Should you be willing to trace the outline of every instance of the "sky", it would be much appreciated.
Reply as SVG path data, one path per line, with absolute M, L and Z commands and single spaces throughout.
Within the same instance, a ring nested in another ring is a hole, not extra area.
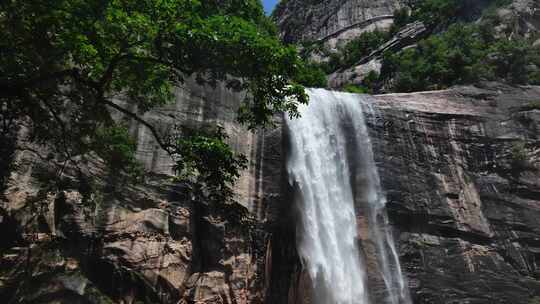
M 270 14 L 275 6 L 279 0 L 262 0 L 265 10 L 266 13 L 269 14 Z

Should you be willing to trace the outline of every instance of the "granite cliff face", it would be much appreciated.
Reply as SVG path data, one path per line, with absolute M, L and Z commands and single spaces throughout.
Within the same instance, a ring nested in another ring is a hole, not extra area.
M 380 173 L 389 203 L 389 211 L 399 234 L 401 259 L 409 280 L 414 303 L 530 303 L 540 292 L 540 283 L 538 259 L 540 232 L 540 185 L 538 128 L 540 110 L 536 107 L 540 88 L 514 88 L 495 86 L 488 89 L 458 88 L 449 91 L 375 97 L 380 112 L 371 119 L 371 127 Z
M 176 92 L 176 103 L 145 114 L 145 118 L 161 132 L 166 132 L 176 123 L 194 126 L 204 123 L 217 123 L 223 126 L 230 135 L 230 143 L 238 152 L 246 154 L 250 161 L 250 167 L 243 175 L 236 188 L 238 204 L 223 208 L 216 208 L 187 195 L 187 185 L 180 185 L 171 181 L 172 162 L 165 152 L 159 149 L 147 129 L 139 124 L 131 123 L 131 131 L 138 141 L 137 156 L 149 172 L 144 181 L 129 180 L 107 170 L 97 158 L 89 162 L 78 159 L 66 165 L 54 163 L 45 149 L 26 144 L 23 125 L 20 130 L 15 152 L 1 195 L 0 216 L 0 296 L 6 303 L 262 303 L 264 296 L 264 282 L 261 274 L 264 269 L 263 235 L 257 223 L 252 231 L 246 230 L 247 210 L 252 208 L 261 192 L 255 179 L 259 174 L 256 139 L 265 137 L 247 131 L 235 122 L 235 110 L 243 96 L 222 88 L 201 87 L 190 81 Z
M 459 87 L 450 90 L 407 94 L 391 94 L 372 97 L 373 111 L 366 113 L 378 169 L 388 201 L 388 210 L 394 230 L 403 269 L 408 281 L 413 303 L 532 303 L 540 294 L 540 283 L 538 259 L 540 232 L 540 163 L 538 135 L 540 87 L 511 87 L 490 83 L 483 88 Z M 283 220 L 272 242 L 272 265 L 276 265 L 272 278 L 277 277 L 271 286 L 270 303 L 309 303 L 311 283 L 298 260 L 294 247 L 295 238 L 287 235 L 293 233 L 296 219 L 294 215 Z M 365 206 L 357 205 L 358 234 L 367 260 L 375 260 L 364 210 Z M 371 292 L 376 299 L 382 295 L 382 286 L 378 287 L 380 274 L 370 271 Z M 293 274 L 287 281 L 282 278 L 285 273 Z
M 166 128 L 167 117 L 179 115 L 191 116 L 194 123 L 203 119 L 218 119 L 232 131 L 231 141 L 238 150 L 250 155 L 250 166 L 237 190 L 240 204 L 227 210 L 217 209 L 186 196 L 186 188 L 170 181 L 165 160 L 137 124 L 141 161 L 153 171 L 142 184 L 119 180 L 97 161 L 65 168 L 61 175 L 28 147 L 16 153 L 13 168 L 3 191 L 0 223 L 1 241 L 0 293 L 7 303 L 310 303 L 311 282 L 302 268 L 296 252 L 297 207 L 293 203 L 283 164 L 288 150 L 287 140 L 278 117 L 276 128 L 253 134 L 244 131 L 230 119 L 235 116 L 225 107 L 238 97 L 222 89 L 201 88 L 191 84 L 178 92 L 177 104 L 149 113 L 147 118 Z M 540 87 L 512 87 L 488 83 L 484 88 L 460 87 L 444 91 L 374 96 L 369 98 L 374 107 L 366 116 L 383 188 L 389 201 L 388 208 L 404 272 L 407 278 L 414 303 L 496 303 L 529 304 L 540 295 L 540 151 L 538 138 Z M 372 257 L 362 205 L 357 205 L 358 227 L 364 255 Z M 232 216 L 248 209 L 257 217 L 255 229 L 249 232 Z M 379 294 L 377 273 L 372 272 L 373 294 Z
M 314 41 L 318 40 L 337 39 L 341 37 L 349 37 L 354 36 L 361 32 L 378 24 L 382 26 L 391 24 L 393 11 L 400 7 L 406 1 L 394 0 L 377 0 L 373 1 L 363 0 L 330 1 L 314 0 L 310 1 L 294 0 L 290 0 L 281 2 L 273 13 L 277 21 L 283 39 L 288 42 Z
M 402 265 L 408 279 L 413 303 L 534 303 L 540 299 L 538 258 L 540 234 L 540 192 L 538 129 L 540 91 L 538 87 L 512 87 L 496 84 L 485 84 L 483 88 L 460 87 L 444 91 L 372 96 L 375 111 L 368 113 L 368 123 L 383 187 L 389 201 L 388 209 L 398 242 Z M 274 13 L 284 39 L 291 41 L 319 41 L 332 50 L 361 32 L 386 27 L 393 20 L 386 15 L 404 3 L 377 0 L 371 4 L 360 1 L 299 1 L 289 0 Z M 286 264 L 277 271 L 293 274 L 289 280 L 274 281 L 270 303 L 310 303 L 311 280 L 302 269 L 293 246 L 286 244 L 295 241 L 294 236 L 288 236 L 297 219 L 292 216 L 284 219 L 273 240 L 273 264 Z M 416 42 L 426 29 L 420 24 L 409 24 L 380 48 L 353 67 L 329 75 L 329 87 L 338 88 L 347 83 L 358 83 L 368 71 L 380 69 L 380 56 L 385 49 L 399 50 Z M 514 0 L 511 5 L 496 12 L 505 24 L 497 31 L 536 38 L 540 11 L 538 1 Z M 357 206 L 360 241 L 368 258 L 373 255 L 366 235 L 369 230 L 361 205 Z M 494 1 L 466 1 L 468 8 L 462 18 L 473 20 L 479 18 L 482 10 Z M 370 279 L 376 285 L 380 276 L 371 270 Z M 380 294 L 380 288 L 374 287 L 373 294 Z M 294 206 L 289 212 L 294 214 Z

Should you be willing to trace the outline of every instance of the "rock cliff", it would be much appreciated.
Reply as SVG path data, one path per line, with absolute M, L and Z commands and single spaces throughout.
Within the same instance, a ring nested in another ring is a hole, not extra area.
M 273 14 L 283 39 L 287 42 L 309 45 L 307 58 L 316 62 L 324 62 L 331 61 L 331 55 L 339 54 L 347 43 L 363 33 L 376 30 L 385 31 L 389 29 L 393 23 L 395 10 L 409 5 L 412 1 L 391 1 L 387 0 L 369 1 L 356 0 L 344 1 L 320 1 L 288 0 L 281 3 L 276 9 Z M 508 2 L 489 0 L 463 0 L 463 7 L 455 18 L 460 21 L 477 22 L 482 19 L 483 13 L 488 9 L 495 13 L 501 24 L 495 28 L 496 32 L 507 37 L 520 36 L 536 40 L 535 45 L 540 44 L 538 36 L 540 29 L 540 5 L 538 1 L 526 0 L 513 0 Z M 403 49 L 414 46 L 420 39 L 425 38 L 431 32 L 418 20 L 403 26 L 375 50 L 366 56 L 357 58 L 356 62 L 350 66 L 341 67 L 328 75 L 328 88 L 340 89 L 349 84 L 361 85 L 364 78 L 370 71 L 381 72 L 382 56 L 386 51 L 398 52 Z M 498 10 L 493 10 L 494 6 L 498 6 Z
M 470 87 L 457 87 L 450 90 L 407 94 L 391 94 L 371 97 L 374 108 L 366 113 L 378 169 L 388 201 L 388 209 L 398 244 L 401 262 L 415 304 L 436 303 L 532 303 L 540 294 L 538 255 L 540 244 L 540 161 L 538 136 L 540 87 L 512 87 L 496 84 L 486 84 L 484 88 Z M 273 265 L 280 265 L 274 272 L 281 273 L 271 286 L 270 303 L 309 303 L 311 283 L 301 267 L 293 245 L 287 245 L 287 241 L 294 242 L 294 236 L 286 236 L 294 233 L 295 215 L 289 217 L 274 233 L 281 236 L 273 239 Z M 374 260 L 366 223 L 364 206 L 358 205 L 359 241 L 368 260 Z M 382 295 L 382 286 L 377 281 L 380 275 L 370 271 L 370 291 L 376 298 Z M 283 279 L 284 272 L 292 275 L 287 281 Z M 294 206 L 288 211 L 294 214 Z
M 9 167 L 2 190 L 0 209 L 0 297 L 7 303 L 263 303 L 264 283 L 262 275 L 264 262 L 264 235 L 259 224 L 253 224 L 246 215 L 248 209 L 258 212 L 253 206 L 263 198 L 260 174 L 264 134 L 248 132 L 235 122 L 235 110 L 243 97 L 220 86 L 215 88 L 198 86 L 194 81 L 188 81 L 185 86 L 177 89 L 175 103 L 145 114 L 145 118 L 161 132 L 165 132 L 178 123 L 195 127 L 202 123 L 217 123 L 223 126 L 230 136 L 230 143 L 237 152 L 245 154 L 251 163 L 236 186 L 236 197 L 238 204 L 223 208 L 208 205 L 187 195 L 187 186 L 172 181 L 172 162 L 165 152 L 159 149 L 153 138 L 145 127 L 131 122 L 131 132 L 138 142 L 137 157 L 148 171 L 144 181 L 132 181 L 107 170 L 99 159 L 76 159 L 68 163 L 55 163 L 45 149 L 26 143 L 23 124 L 17 141 L 11 149 L 14 153 L 10 164 L 1 164 Z M 255 226 L 250 230 L 246 229 L 248 224 Z
M 64 167 L 62 172 L 46 161 L 47 157 L 20 142 L 3 192 L 0 219 L 1 246 L 0 275 L 0 295 L 9 303 L 309 303 L 311 282 L 304 272 L 296 253 L 296 213 L 284 168 L 287 140 L 278 117 L 275 128 L 251 134 L 237 125 L 230 107 L 238 97 L 222 88 L 202 88 L 192 83 L 179 90 L 176 104 L 149 113 L 146 117 L 163 128 L 176 118 L 195 124 L 206 119 L 219 120 L 232 134 L 231 143 L 249 156 L 250 165 L 237 189 L 239 204 L 225 209 L 212 207 L 186 196 L 186 188 L 170 181 L 168 162 L 139 125 L 132 125 L 134 134 L 138 134 L 140 159 L 152 171 L 143 182 L 136 183 L 118 178 L 97 161 Z M 444 91 L 372 96 L 373 111 L 367 111 L 367 121 L 395 235 L 402 264 L 415 303 L 497 303 L 528 304 L 540 295 L 540 149 L 538 130 L 540 119 L 540 87 L 513 87 L 497 84 L 487 84 L 483 87 L 459 87 Z M 361 205 L 357 206 L 360 236 L 366 257 L 371 254 Z M 248 208 L 257 220 L 250 232 L 241 216 Z M 370 273 L 374 295 L 381 294 L 376 273 Z
M 19 141 L 14 145 L 2 144 L 2 151 L 15 151 L 13 159 L 2 156 L 2 187 L 0 197 L 0 298 L 7 303 L 291 303 L 310 303 L 310 283 L 296 254 L 296 213 L 284 168 L 288 142 L 279 116 L 275 118 L 277 127 L 250 133 L 234 121 L 234 110 L 243 97 L 222 87 L 208 88 L 189 81 L 176 91 L 176 103 L 147 113 L 145 117 L 161 131 L 169 130 L 177 121 L 194 126 L 203 123 L 219 123 L 225 127 L 235 150 L 248 156 L 249 164 L 236 188 L 238 204 L 225 209 L 209 206 L 186 195 L 186 186 L 171 182 L 171 162 L 143 126 L 132 122 L 130 131 L 138 140 L 138 157 L 150 173 L 144 181 L 134 182 L 120 178 L 107 170 L 99 160 L 65 166 L 51 163 L 47 152 L 25 144 L 23 127 Z M 374 107 L 367 117 L 378 168 L 389 203 L 388 207 L 400 256 L 414 303 L 532 304 L 540 299 L 540 144 L 538 136 L 540 120 L 540 87 L 513 87 L 497 84 L 487 84 L 482 87 L 459 87 L 444 91 L 381 95 L 370 97 Z M 285 41 L 321 40 L 335 46 L 365 30 L 391 25 L 391 13 L 403 2 L 382 0 L 312 1 L 288 0 L 275 12 Z M 513 5 L 519 9 L 504 12 L 506 17 L 515 19 L 520 32 L 532 33 L 538 30 L 538 3 L 533 0 L 516 0 Z M 365 219 L 358 213 L 359 234 L 366 243 Z M 377 274 L 372 273 L 374 293 L 378 295 Z M 248 210 L 255 221 L 244 222 Z M 371 255 L 367 246 L 363 254 Z M 244 229 L 248 223 L 255 229 Z
M 399 233 L 401 258 L 410 283 L 414 303 L 530 303 L 540 292 L 540 283 L 538 259 L 540 232 L 540 161 L 538 135 L 539 114 L 538 101 L 540 88 L 509 88 L 502 85 L 483 89 L 467 87 L 441 92 L 434 92 L 403 95 L 399 94 L 375 97 L 380 112 L 370 120 L 380 172 L 389 203 L 389 212 Z
M 395 9 L 400 8 L 405 1 L 395 0 L 377 0 L 373 1 L 365 0 L 328 1 L 316 0 L 309 1 L 295 0 L 289 0 L 287 1 L 282 1 L 277 7 L 273 14 L 278 24 L 283 39 L 287 42 L 294 42 L 336 39 L 354 36 L 361 32 L 371 28 L 375 25 L 388 26 L 392 21 L 392 15 Z
M 482 88 L 460 87 L 445 91 L 373 96 L 374 111 L 367 114 L 378 168 L 389 203 L 388 208 L 395 231 L 404 270 L 408 279 L 414 303 L 534 303 L 540 299 L 538 268 L 540 191 L 538 128 L 540 91 L 538 87 L 516 88 L 490 83 Z M 368 4 L 361 1 L 314 1 L 289 0 L 279 7 L 274 14 L 284 38 L 289 41 L 317 41 L 332 49 L 366 31 L 387 26 L 393 21 L 387 15 L 405 2 L 377 1 Z M 272 303 L 309 303 L 310 280 L 302 270 L 293 246 L 287 246 L 287 233 L 297 220 L 291 215 L 275 233 L 282 233 L 282 238 L 274 238 L 274 263 L 290 264 L 278 270 L 293 275 L 289 280 L 273 283 Z M 348 83 L 359 83 L 368 71 L 380 69 L 380 55 L 387 48 L 399 49 L 415 43 L 425 29 L 421 24 L 409 24 L 379 49 L 349 69 L 339 70 L 329 76 L 329 87 L 339 88 Z M 497 12 L 504 24 L 498 31 L 535 38 L 538 32 L 539 9 L 538 1 L 514 0 L 508 7 Z M 468 1 L 465 19 L 478 19 L 482 10 L 494 1 Z M 361 212 L 363 206 L 358 206 L 359 236 L 366 235 L 367 228 Z M 377 274 L 372 272 L 370 277 L 377 295 Z M 370 255 L 369 242 L 363 239 L 365 254 Z

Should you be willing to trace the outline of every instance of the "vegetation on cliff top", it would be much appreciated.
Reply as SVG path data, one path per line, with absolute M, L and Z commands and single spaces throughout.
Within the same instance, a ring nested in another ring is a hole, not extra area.
M 494 37 L 492 33 L 477 25 L 454 24 L 445 32 L 428 38 L 419 42 L 417 47 L 407 49 L 397 53 L 385 53 L 381 75 L 382 79 L 393 79 L 393 89 L 400 92 L 407 92 L 434 89 L 441 89 L 458 84 L 468 84 L 475 83 L 481 80 L 500 80 L 515 84 L 540 84 L 540 79 L 537 72 L 527 68 L 532 64 L 540 66 L 539 49 L 531 47 L 530 43 L 525 39 L 516 37 L 511 39 Z
M 533 40 L 517 35 L 509 35 L 497 32 L 496 27 L 502 23 L 497 14 L 497 8 L 511 3 L 511 1 L 503 0 L 494 1 L 485 11 L 479 23 L 455 23 L 466 6 L 464 0 L 425 0 L 413 5 L 408 16 L 399 18 L 401 25 L 417 20 L 422 21 L 432 34 L 421 41 L 414 47 L 395 52 L 388 52 L 384 54 L 381 73 L 378 81 L 370 82 L 376 86 L 371 90 L 376 90 L 383 86 L 393 91 L 406 92 L 425 90 L 440 89 L 459 84 L 473 84 L 483 80 L 494 80 L 517 84 L 540 84 L 540 75 L 538 71 L 540 67 L 540 49 L 533 46 Z
M 375 51 L 406 25 L 419 20 L 426 26 L 428 35 L 416 44 L 407 48 L 387 50 L 383 55 L 382 68 L 379 75 L 372 73 L 364 76 L 361 85 L 346 84 L 342 89 L 352 92 L 405 92 L 440 89 L 459 84 L 472 84 L 485 80 L 503 81 L 514 84 L 540 84 L 540 46 L 533 47 L 534 39 L 501 32 L 500 27 L 503 22 L 497 14 L 497 9 L 512 2 L 508 0 L 495 0 L 485 9 L 479 22 L 466 23 L 470 4 L 463 0 L 425 0 L 421 1 L 408 1 L 408 6 L 395 11 L 394 25 L 387 31 L 376 30 L 372 32 L 365 32 L 339 48 L 337 52 L 328 50 L 318 43 L 303 42 L 303 56 L 308 60 L 313 52 L 323 55 L 323 60 L 315 65 L 328 74 L 354 66 L 360 61 Z
M 122 113 L 124 117 L 145 125 L 154 136 L 158 144 L 174 157 L 183 175 L 190 174 L 199 167 L 220 174 L 223 181 L 234 181 L 243 162 L 243 158 L 236 158 L 224 143 L 225 137 L 222 132 L 199 133 L 176 140 L 171 140 L 143 118 L 142 114 L 152 108 L 173 101 L 173 90 L 189 77 L 195 77 L 200 84 L 213 85 L 223 80 L 230 89 L 249 92 L 238 112 L 238 120 L 250 128 L 267 125 L 275 112 L 285 111 L 296 117 L 298 104 L 308 102 L 303 87 L 294 83 L 302 64 L 294 48 L 283 46 L 277 37 L 275 27 L 264 14 L 261 4 L 256 0 L 201 1 L 197 0 L 111 0 L 58 0 L 36 1 L 9 0 L 0 2 L 0 114 L 3 135 L 12 134 L 16 123 L 25 120 L 28 126 L 28 136 L 32 142 L 46 146 L 67 161 L 94 151 L 110 164 L 127 169 L 136 167 L 133 155 L 135 146 L 123 124 L 113 118 L 112 113 Z M 208 164 L 206 152 L 226 162 Z M 210 174 L 211 179 L 203 179 L 203 183 L 212 183 L 220 179 Z

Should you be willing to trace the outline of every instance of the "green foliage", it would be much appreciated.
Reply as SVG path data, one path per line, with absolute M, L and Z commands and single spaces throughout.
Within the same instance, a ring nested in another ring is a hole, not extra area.
M 303 64 L 295 78 L 295 82 L 307 87 L 327 87 L 327 79 L 325 71 L 319 65 L 312 63 Z
M 13 151 L 14 141 L 12 138 L 6 138 L 0 137 L 0 139 L 3 139 L 0 148 L 0 190 L 4 190 L 4 188 L 9 177 L 9 174 L 12 170 L 12 163 L 14 155 L 14 149 Z
M 321 68 L 328 74 L 330 74 L 336 71 L 342 67 L 343 67 L 342 58 L 341 54 L 339 53 L 333 52 L 331 53 L 330 53 L 327 61 L 321 64 Z
M 510 155 L 511 160 L 510 165 L 511 173 L 515 178 L 519 178 L 523 172 L 534 169 L 534 166 L 530 163 L 527 151 L 526 142 L 520 141 L 513 144 L 511 148 Z
M 417 48 L 410 48 L 396 54 L 386 54 L 383 60 L 382 76 L 384 79 L 395 78 L 395 91 L 416 91 L 430 89 L 441 89 L 453 85 L 474 83 L 483 79 L 492 80 L 499 79 L 518 84 L 528 83 L 534 80 L 534 71 L 529 73 L 527 67 L 537 54 L 538 50 L 533 49 L 528 42 L 520 38 L 508 39 L 503 38 L 497 39 L 492 34 L 481 31 L 479 26 L 473 25 L 454 24 L 446 31 L 438 35 L 433 35 L 419 42 Z
M 392 85 L 391 91 L 412 91 L 442 89 L 458 84 L 469 84 L 484 80 L 500 80 L 516 84 L 540 84 L 540 47 L 533 48 L 530 41 L 514 36 L 510 40 L 494 33 L 494 30 L 501 21 L 497 14 L 497 9 L 510 3 L 510 0 L 495 0 L 484 12 L 482 21 L 477 24 L 468 24 L 454 23 L 465 7 L 465 0 L 424 0 L 409 2 L 410 6 L 394 11 L 394 24 L 389 32 L 376 31 L 364 33 L 347 44 L 337 52 L 329 52 L 317 44 L 309 43 L 304 46 L 305 53 L 317 52 L 329 58 L 318 66 L 327 74 L 349 67 L 378 48 L 403 26 L 414 21 L 423 21 L 431 33 L 436 32 L 418 43 L 416 47 L 406 49 L 398 53 L 389 52 L 383 56 L 381 75 L 371 74 L 364 78 L 361 89 L 357 86 L 345 86 L 344 91 L 376 93 L 384 83 Z
M 528 79 L 528 83 L 534 85 L 540 85 L 540 45 L 538 45 L 534 47 L 530 46 L 529 51 L 527 55 L 528 67 L 527 71 Z M 530 40 L 535 42 L 534 38 Z
M 348 84 L 343 87 L 343 90 L 350 93 L 367 94 L 371 94 L 375 93 L 378 88 L 379 84 L 379 74 L 375 71 L 371 71 L 366 75 L 365 75 L 362 81 L 361 85 L 349 84 Z
M 513 145 L 511 151 L 512 161 L 521 163 L 526 161 L 527 159 L 527 154 L 524 142 L 518 142 Z
M 501 7 L 505 6 L 510 5 L 513 3 L 513 0 L 497 0 L 493 1 L 493 2 L 492 6 L 497 7 Z
M 194 76 L 200 84 L 214 85 L 219 81 L 225 81 L 229 88 L 236 91 L 244 90 L 248 93 L 238 112 L 238 120 L 250 128 L 268 124 L 273 114 L 284 111 L 296 117 L 298 104 L 308 102 L 303 87 L 293 82 L 302 65 L 294 47 L 284 47 L 276 35 L 276 30 L 271 21 L 266 17 L 258 0 L 201 1 L 197 0 L 47 0 L 41 1 L 8 0 L 0 2 L 0 109 L 9 113 L 2 113 L 2 119 L 17 120 L 24 118 L 29 121 L 29 137 L 36 143 L 45 145 L 68 158 L 95 150 L 110 164 L 131 166 L 133 145 L 127 139 L 127 132 L 116 126 L 111 114 L 117 111 L 149 128 L 160 146 L 171 153 L 175 148 L 168 145 L 154 127 L 139 116 L 153 107 L 165 104 L 172 100 L 174 87 L 181 85 L 186 78 Z
M 520 107 L 520 111 L 540 110 L 540 100 L 536 101 L 535 101 L 525 104 L 524 106 Z
M 352 84 L 348 84 L 343 87 L 343 90 L 346 92 L 360 94 L 367 94 L 369 90 L 361 86 Z
M 380 84 L 380 76 L 377 72 L 372 70 L 366 75 L 362 81 L 363 85 L 365 85 L 368 89 L 370 94 L 373 94 L 378 88 Z
M 364 57 L 368 56 L 370 54 L 383 44 L 389 37 L 389 33 L 382 31 L 377 30 L 370 32 L 365 32 L 356 38 L 350 41 L 336 52 L 327 51 L 323 49 L 319 49 L 320 52 L 328 57 L 328 60 L 322 63 L 318 64 L 319 68 L 327 74 L 330 74 L 342 68 L 347 68 L 352 66 Z M 312 46 L 308 51 L 315 50 Z
M 392 26 L 389 31 L 391 35 L 395 34 L 396 33 L 404 26 L 411 22 L 412 22 L 411 13 L 410 9 L 406 7 L 402 7 L 404 8 L 397 9 L 393 12 L 394 17 Z
M 206 193 L 206 197 L 213 202 L 224 202 L 232 198 L 232 190 L 230 187 L 237 179 L 240 175 L 241 170 L 247 168 L 247 159 L 242 155 L 236 155 L 225 141 L 228 137 L 221 126 L 213 128 L 204 128 L 196 129 L 183 128 L 181 137 L 177 139 L 173 155 L 177 161 L 174 168 L 180 180 L 190 180 L 201 186 Z
M 341 52 L 342 54 L 340 58 L 330 58 L 329 65 L 333 72 L 339 67 L 349 67 L 353 65 L 362 58 L 368 55 L 379 47 L 400 29 L 407 24 L 416 20 L 422 21 L 427 27 L 431 29 L 437 26 L 444 27 L 450 24 L 463 6 L 463 0 L 426 0 L 415 2 L 412 8 L 404 7 L 394 11 L 394 22 L 389 31 L 381 31 L 377 30 L 363 33 L 358 37 L 348 43 Z
M 422 1 L 417 1 L 415 4 L 411 14 L 411 19 L 421 21 L 429 28 L 439 27 L 443 27 L 451 23 L 455 19 L 458 14 L 464 7 L 465 1 L 463 0 L 424 0 Z
M 396 91 L 412 91 L 428 89 L 435 89 L 453 84 L 476 81 L 478 76 L 477 69 L 481 67 L 476 65 L 485 54 L 482 48 L 482 42 L 470 26 L 453 25 L 444 34 L 432 36 L 420 42 L 417 48 L 407 49 L 400 53 L 386 55 L 383 61 L 383 75 L 396 70 Z
M 508 82 L 519 84 L 523 84 L 528 82 L 528 76 L 527 67 L 530 57 L 529 57 L 531 49 L 529 44 L 524 39 L 515 39 L 511 40 L 503 39 L 499 39 L 489 46 L 488 52 L 489 60 L 492 66 L 493 71 L 498 78 L 506 79 Z
M 348 67 L 352 66 L 362 58 L 367 56 L 375 50 L 385 42 L 389 37 L 388 33 L 382 31 L 377 30 L 369 32 L 365 32 L 356 38 L 346 44 L 342 51 L 342 56 L 341 67 Z
M 117 172 L 117 170 L 123 170 L 130 174 L 137 176 L 142 173 L 142 168 L 135 158 L 136 146 L 135 140 L 131 137 L 127 128 L 119 125 L 114 125 L 110 127 L 102 127 L 97 129 L 93 142 L 95 143 L 93 149 L 105 162 L 111 170 L 113 172 Z
M 529 72 L 529 83 L 533 85 L 540 85 L 540 69 L 538 70 Z M 536 64 L 538 65 L 535 66 L 540 67 L 540 65 Z
M 429 30 L 434 30 L 441 31 L 454 22 L 457 21 L 459 16 L 464 14 L 467 7 L 467 0 L 421 0 L 419 1 L 413 1 L 410 3 L 411 9 L 410 16 L 407 18 L 404 12 L 398 12 L 396 13 L 398 24 L 404 25 L 413 21 L 421 21 L 426 25 Z M 496 18 L 496 10 L 501 7 L 506 6 L 512 3 L 512 0 L 493 0 L 483 14 L 483 19 L 490 18 Z
M 488 25 L 497 25 L 501 22 L 500 18 L 498 14 L 498 9 L 505 6 L 512 4 L 512 0 L 494 0 L 496 1 L 492 1 L 490 5 L 486 8 L 482 14 L 482 23 Z

